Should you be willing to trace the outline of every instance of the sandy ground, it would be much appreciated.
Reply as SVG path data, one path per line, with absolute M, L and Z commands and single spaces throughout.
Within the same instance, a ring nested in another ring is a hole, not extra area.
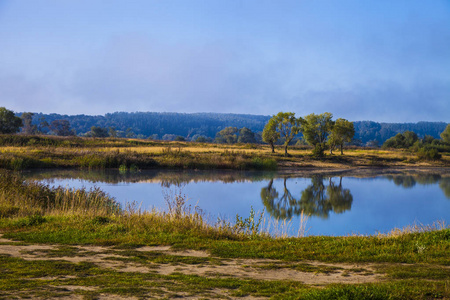
M 0 254 L 21 258 L 25 260 L 61 260 L 75 263 L 84 262 L 94 263 L 103 268 L 110 268 L 122 272 L 128 272 L 157 273 L 163 275 L 168 275 L 174 272 L 188 274 L 193 274 L 206 277 L 231 276 L 246 279 L 269 280 L 285 280 L 298 281 L 308 285 L 319 286 L 335 283 L 353 284 L 375 282 L 383 279 L 372 268 L 370 264 L 334 264 L 311 261 L 302 261 L 298 263 L 314 267 L 328 267 L 337 268 L 328 273 L 316 272 L 305 272 L 289 267 L 288 263 L 276 260 L 260 259 L 219 259 L 219 264 L 208 263 L 198 264 L 160 264 L 152 263 L 144 264 L 123 260 L 111 260 L 112 257 L 126 258 L 119 256 L 120 252 L 109 247 L 93 246 L 75 246 L 79 250 L 75 256 L 47 256 L 48 250 L 57 250 L 59 245 L 23 245 L 4 238 L 0 234 Z M 195 250 L 174 251 L 168 245 L 158 247 L 141 247 L 136 250 L 146 252 L 156 251 L 169 255 L 199 257 L 210 257 L 209 253 Z M 93 287 L 66 286 L 66 290 L 89 290 Z M 109 295 L 104 299 L 122 299 Z M 255 299 L 250 297 L 239 299 Z M 217 294 L 223 294 L 218 289 Z

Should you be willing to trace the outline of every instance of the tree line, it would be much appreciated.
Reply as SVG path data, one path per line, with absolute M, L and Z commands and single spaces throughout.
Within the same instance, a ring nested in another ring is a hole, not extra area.
M 410 131 L 406 131 L 402 133 L 399 133 L 385 141 L 382 146 L 382 148 L 387 148 L 408 149 L 416 153 L 420 159 L 433 160 L 442 158 L 439 152 L 450 151 L 450 125 L 449 123 L 440 135 L 440 139 L 435 138 L 429 135 L 425 135 L 425 137 L 421 138 L 414 132 Z
M 25 134 L 44 134 L 66 136 L 117 137 L 159 140 L 181 140 L 203 142 L 232 143 L 263 143 L 263 133 L 267 134 L 271 132 L 263 129 L 269 125 L 273 126 L 274 121 L 271 116 L 265 116 L 237 114 L 203 113 L 190 114 L 170 113 L 138 112 L 134 113 L 118 112 L 99 116 L 47 114 L 26 112 L 22 113 L 15 113 L 3 107 L 0 110 L 0 133 L 14 133 L 20 131 Z M 369 121 L 353 121 L 354 134 L 352 140 L 348 142 L 352 145 L 377 147 L 381 146 L 389 139 L 400 133 L 411 131 L 415 133 L 420 141 L 429 142 L 431 137 L 438 141 L 448 123 L 440 122 L 394 123 L 380 123 Z M 314 136 L 314 130 L 307 130 L 295 135 L 290 143 L 308 143 L 307 137 L 318 153 L 324 153 L 319 149 L 325 147 L 332 150 L 343 145 L 337 133 L 322 135 Z M 345 128 L 344 118 L 335 121 L 334 131 L 338 131 Z M 284 144 L 287 137 L 282 135 L 275 144 Z M 316 122 L 305 117 L 301 119 L 310 123 Z M 321 115 L 312 114 L 309 118 L 316 118 Z M 323 126 L 329 126 L 326 121 Z M 303 129 L 307 128 L 303 123 Z M 301 139 L 304 134 L 305 138 Z
M 264 141 L 270 145 L 273 153 L 275 150 L 274 145 L 281 139 L 283 141 L 285 157 L 288 155 L 288 147 L 292 140 L 300 133 L 303 135 L 303 140 L 308 144 L 314 147 L 313 152 L 314 156 L 323 156 L 326 149 L 329 148 L 331 153 L 338 145 L 343 155 L 343 144 L 351 142 L 355 132 L 353 122 L 340 118 L 335 121 L 332 120 L 332 114 L 328 112 L 321 114 L 310 114 L 304 117 L 295 118 L 295 113 L 289 112 L 280 112 L 270 119 L 264 128 L 262 135 Z

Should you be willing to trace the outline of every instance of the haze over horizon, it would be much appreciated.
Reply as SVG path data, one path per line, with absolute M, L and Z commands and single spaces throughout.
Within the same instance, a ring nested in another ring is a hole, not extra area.
M 280 111 L 293 111 L 299 116 L 328 111 L 336 117 L 354 121 L 367 120 L 386 122 L 450 121 L 450 2 L 445 0 L 425 1 L 344 0 L 300 1 L 229 0 L 225 1 L 146 1 L 94 0 L 62 1 L 50 0 L 16 1 L 0 0 L 0 105 L 17 112 L 29 111 L 47 113 L 101 115 L 118 111 L 133 112 L 174 112 L 185 113 L 208 112 L 272 115 Z

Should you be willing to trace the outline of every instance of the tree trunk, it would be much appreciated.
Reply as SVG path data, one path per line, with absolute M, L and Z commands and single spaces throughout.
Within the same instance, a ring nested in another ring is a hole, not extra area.
M 341 155 L 343 155 L 343 144 L 340 145 Z
M 288 146 L 286 143 L 285 148 L 285 152 L 284 156 L 288 156 L 288 151 L 287 153 Z
M 270 144 L 272 152 L 273 153 L 275 153 L 274 146 L 274 144 L 272 143 Z

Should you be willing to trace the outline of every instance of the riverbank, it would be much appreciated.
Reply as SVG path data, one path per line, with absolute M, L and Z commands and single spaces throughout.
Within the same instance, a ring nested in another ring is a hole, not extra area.
M 16 170 L 47 168 L 120 169 L 124 170 L 135 169 L 154 169 L 158 168 L 175 169 L 221 169 L 244 170 L 293 170 L 298 171 L 314 169 L 347 169 L 382 168 L 450 168 L 450 153 L 442 153 L 442 158 L 438 160 L 420 160 L 416 154 L 407 150 L 400 150 L 396 149 L 388 150 L 361 148 L 345 149 L 344 155 L 336 154 L 328 154 L 322 158 L 316 158 L 311 155 L 312 150 L 306 146 L 300 147 L 290 146 L 289 156 L 285 157 L 280 147 L 276 153 L 271 153 L 269 146 L 244 144 L 240 145 L 210 144 L 187 142 L 168 142 L 141 140 L 118 139 L 68 138 L 41 136 L 1 136 L 0 161 L 0 168 Z
M 181 195 L 173 195 L 167 212 L 150 211 L 144 212 L 132 205 L 122 209 L 109 197 L 100 191 L 71 190 L 48 187 L 42 184 L 24 181 L 19 175 L 7 172 L 1 174 L 0 195 L 0 296 L 6 299 L 27 297 L 51 299 L 61 297 L 97 299 L 177 298 L 268 299 L 327 299 L 339 297 L 346 299 L 425 299 L 450 297 L 450 229 L 440 222 L 430 226 L 411 226 L 372 236 L 349 236 L 337 237 L 311 236 L 300 238 L 272 237 L 260 231 L 258 214 L 233 224 L 222 221 L 212 224 L 205 222 L 201 213 L 186 206 Z

